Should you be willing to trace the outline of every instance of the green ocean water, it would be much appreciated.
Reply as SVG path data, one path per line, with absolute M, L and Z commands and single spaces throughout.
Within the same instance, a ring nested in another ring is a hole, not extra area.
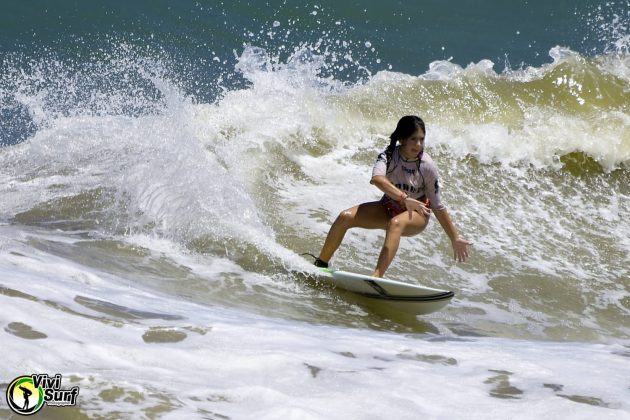
M 112 62 L 122 57 L 137 63 L 148 58 L 160 61 L 162 69 L 182 92 L 202 102 L 214 101 L 226 89 L 242 87 L 247 82 L 234 69 L 236 58 L 246 44 L 261 47 L 282 62 L 305 45 L 338 56 L 321 69 L 322 74 L 354 83 L 386 69 L 416 76 L 425 73 L 430 63 L 439 60 L 449 60 L 462 66 L 485 59 L 492 60 L 497 72 L 548 63 L 548 50 L 558 45 L 588 56 L 614 50 L 614 43 L 622 38 L 627 6 L 624 2 L 573 2 L 569 1 L 483 2 L 457 1 L 446 5 L 437 1 L 383 3 L 379 2 L 329 2 L 308 3 L 285 1 L 239 2 L 107 2 L 96 4 L 75 1 L 22 3 L 5 2 L 0 15 L 0 52 L 2 56 L 2 112 L 4 116 L 0 134 L 4 144 L 22 140 L 34 127 L 27 110 L 15 102 L 14 91 L 28 89 L 27 80 L 9 76 L 15 71 L 30 73 L 37 71 L 35 63 L 60 61 L 61 69 L 44 71 L 40 85 L 54 82 L 44 80 L 58 71 L 91 73 L 93 84 L 87 90 L 141 90 L 148 96 L 155 95 L 150 86 L 120 83 L 118 79 L 130 76 L 114 72 Z M 98 63 L 111 69 L 100 80 L 94 68 Z M 76 107 L 85 106 L 80 100 L 71 104 Z M 14 124 L 6 121 L 15 117 L 19 120 Z M 134 69 L 127 69 L 120 72 L 134 73 Z

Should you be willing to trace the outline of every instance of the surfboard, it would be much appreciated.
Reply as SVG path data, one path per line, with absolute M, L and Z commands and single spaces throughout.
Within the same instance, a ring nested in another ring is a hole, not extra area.
M 416 315 L 422 315 L 438 311 L 447 305 L 454 296 L 454 292 L 450 291 L 426 287 L 383 278 L 379 278 L 345 271 L 326 268 L 319 268 L 319 277 L 337 287 L 360 295 L 392 309 Z

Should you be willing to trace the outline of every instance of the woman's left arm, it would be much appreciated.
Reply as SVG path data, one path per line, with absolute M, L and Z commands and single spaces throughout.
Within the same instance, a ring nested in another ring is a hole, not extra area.
M 440 210 L 436 209 L 432 210 L 439 222 L 451 241 L 454 253 L 454 259 L 460 262 L 464 262 L 468 256 L 468 247 L 473 243 L 460 237 L 446 209 L 445 208 Z

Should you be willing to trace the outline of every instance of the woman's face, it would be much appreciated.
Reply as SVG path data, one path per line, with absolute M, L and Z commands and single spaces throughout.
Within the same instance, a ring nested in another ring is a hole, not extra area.
M 401 152 L 403 156 L 408 159 L 413 159 L 423 150 L 424 146 L 425 132 L 419 127 L 410 137 L 401 141 Z

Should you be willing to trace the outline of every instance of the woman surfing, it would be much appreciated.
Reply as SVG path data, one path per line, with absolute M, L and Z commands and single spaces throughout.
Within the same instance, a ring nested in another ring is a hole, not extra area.
M 468 257 L 468 247 L 473 243 L 460 237 L 445 207 L 441 202 L 437 168 L 434 162 L 424 151 L 425 125 L 422 119 L 416 116 L 406 116 L 400 119 L 395 130 L 390 136 L 390 144 L 385 151 L 379 154 L 372 171 L 371 183 L 385 193 L 379 201 L 363 203 L 342 211 L 332 225 L 315 265 L 319 267 L 328 267 L 328 263 L 340 245 L 347 230 L 356 227 L 367 229 L 382 229 L 386 231 L 385 240 L 372 276 L 382 277 L 392 261 L 398 249 L 401 236 L 413 236 L 422 232 L 427 226 L 431 212 L 433 212 L 451 241 L 455 260 L 462 262 Z

